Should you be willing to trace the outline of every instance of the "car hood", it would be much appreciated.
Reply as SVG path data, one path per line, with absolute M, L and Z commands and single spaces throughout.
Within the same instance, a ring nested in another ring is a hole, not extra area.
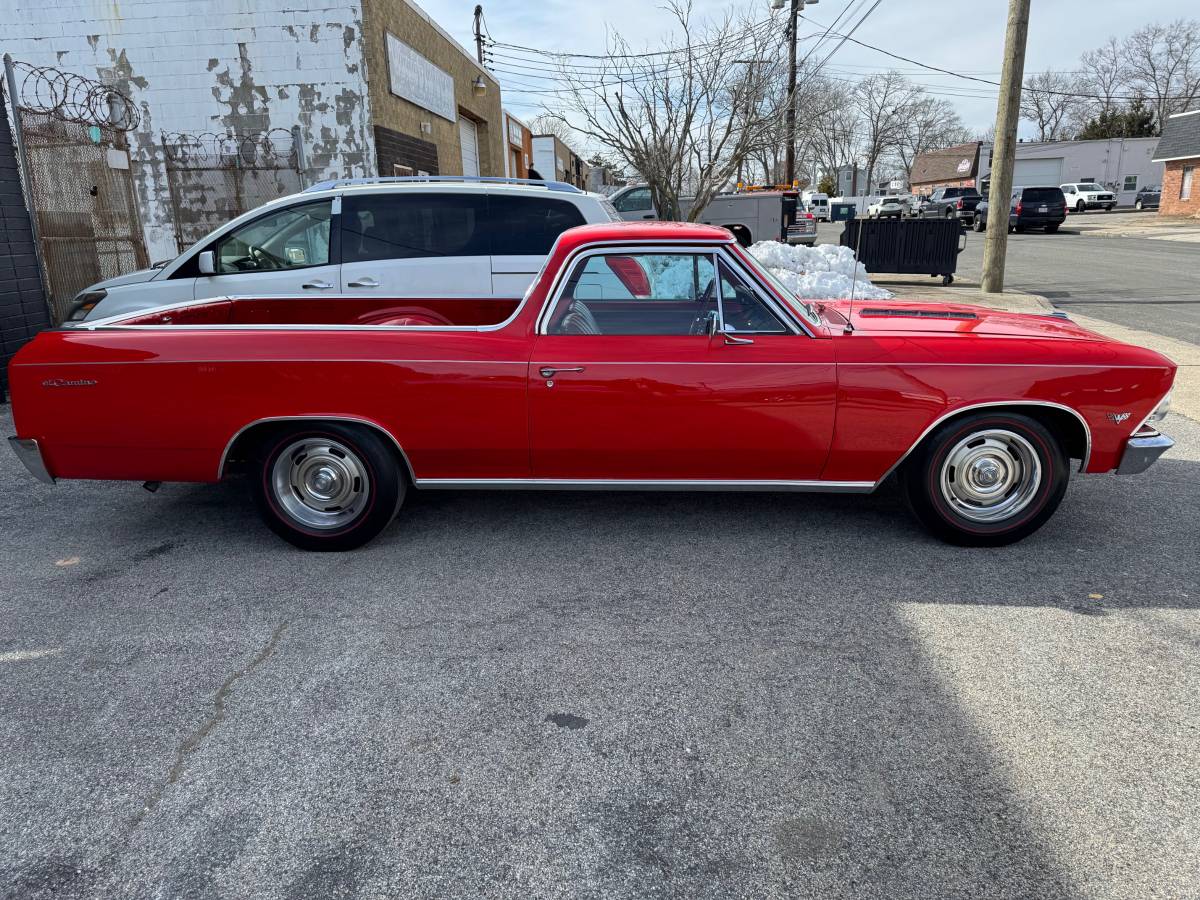
M 151 280 L 163 270 L 159 268 L 149 268 L 141 269 L 108 279 L 101 281 L 89 286 L 86 290 L 90 291 L 111 288 L 129 284 L 143 283 Z
M 831 309 L 844 320 L 848 314 L 855 329 L 866 332 L 954 333 L 1017 337 L 1104 341 L 1109 339 L 1079 326 L 1068 319 L 1053 315 L 1006 312 L 975 305 L 887 300 L 855 300 L 852 310 L 849 300 L 825 302 L 827 312 Z

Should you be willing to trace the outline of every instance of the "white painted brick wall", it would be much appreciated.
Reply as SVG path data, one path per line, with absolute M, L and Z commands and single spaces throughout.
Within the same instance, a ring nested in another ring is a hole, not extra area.
M 200 133 L 300 126 L 310 182 L 325 178 L 369 175 L 375 172 L 373 137 L 365 77 L 361 4 L 352 0 L 337 5 L 317 0 L 290 0 L 286 11 L 247 0 L 124 0 L 114 4 L 85 0 L 0 0 L 0 22 L 4 22 L 3 50 L 27 64 L 51 66 L 117 85 L 136 102 L 144 121 L 129 138 L 137 166 L 141 213 L 150 260 L 169 258 L 177 252 L 161 142 L 162 132 Z

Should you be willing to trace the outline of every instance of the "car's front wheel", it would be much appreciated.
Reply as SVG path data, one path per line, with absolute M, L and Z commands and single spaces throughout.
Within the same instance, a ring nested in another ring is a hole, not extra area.
M 337 423 L 316 423 L 277 433 L 260 450 L 250 478 L 255 501 L 267 525 L 281 537 L 304 550 L 341 551 L 357 548 L 379 534 L 394 518 L 406 493 L 406 481 L 395 453 L 380 435 L 365 426 Z
M 1057 438 L 1043 424 L 1023 414 L 998 412 L 973 414 L 941 425 L 912 453 L 901 471 L 907 500 L 915 515 L 933 534 L 950 543 L 972 546 L 998 546 L 1013 543 L 1034 532 L 1051 517 L 1065 494 L 1069 478 L 1069 460 Z
M 1085 212 L 1086 206 L 1084 201 L 1081 200 L 1076 202 L 1075 208 L 1076 212 L 1081 214 Z
M 1135 210 L 1140 211 L 1144 210 L 1143 203 L 1140 199 L 1135 202 L 1134 206 Z

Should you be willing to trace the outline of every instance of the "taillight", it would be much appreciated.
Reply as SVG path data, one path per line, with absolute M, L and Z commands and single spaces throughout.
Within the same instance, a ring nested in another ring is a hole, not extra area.
M 960 197 L 957 201 L 956 205 L 957 209 L 962 209 L 963 207 L 963 199 Z
M 806 213 L 805 214 L 805 218 L 809 219 L 810 220 L 814 218 L 814 215 L 810 212 Z
M 1019 217 L 1021 213 L 1023 208 L 1022 201 L 1018 200 L 1014 210 Z

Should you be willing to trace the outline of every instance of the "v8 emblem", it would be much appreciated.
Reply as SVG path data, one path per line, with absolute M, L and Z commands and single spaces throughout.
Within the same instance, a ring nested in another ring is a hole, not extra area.
M 1119 424 L 1130 418 L 1131 413 L 1127 412 L 1113 413 L 1111 412 L 1106 415 L 1114 424 Z

